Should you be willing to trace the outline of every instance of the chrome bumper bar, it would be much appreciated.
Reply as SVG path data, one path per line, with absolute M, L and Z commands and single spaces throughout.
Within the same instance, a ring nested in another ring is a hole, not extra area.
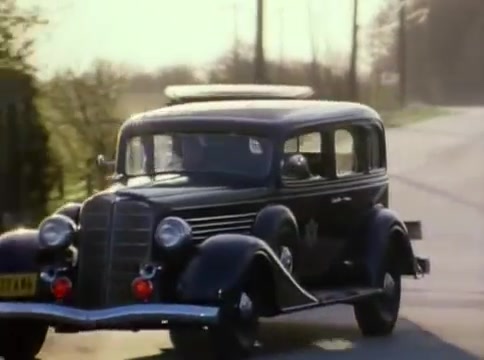
M 72 325 L 87 328 L 107 328 L 112 327 L 147 323 L 154 324 L 161 324 L 162 320 L 169 323 L 184 324 L 193 324 L 208 325 L 217 323 L 219 316 L 219 308 L 215 307 L 189 305 L 181 304 L 140 304 L 108 308 L 97 310 L 85 310 L 67 306 L 45 303 L 17 302 L 0 302 L 0 319 L 31 319 L 42 320 L 52 324 Z

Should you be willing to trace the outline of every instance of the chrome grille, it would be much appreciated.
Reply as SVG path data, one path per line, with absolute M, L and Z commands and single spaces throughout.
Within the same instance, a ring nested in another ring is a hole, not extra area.
M 108 231 L 110 223 L 110 217 L 112 201 L 111 197 L 97 197 L 87 201 L 84 205 L 81 212 L 80 217 L 79 260 L 77 285 L 76 288 L 78 305 L 84 308 L 95 308 L 103 305 L 104 295 L 104 275 L 108 269 L 106 259 L 109 241 L 109 235 Z
M 257 213 L 241 213 L 237 214 L 216 216 L 211 216 L 187 218 L 184 219 L 191 225 L 194 240 L 198 242 L 202 241 L 211 236 L 222 233 L 230 233 L 249 234 L 255 219 Z
M 130 286 L 133 279 L 138 275 L 139 265 L 149 259 L 151 250 L 153 221 L 151 209 L 147 204 L 130 200 L 120 199 L 116 200 L 115 195 L 103 195 L 90 200 L 84 205 L 81 215 L 80 223 L 81 227 L 79 243 L 79 265 L 77 291 L 78 305 L 87 308 L 96 308 L 124 304 L 132 301 Z
M 111 264 L 106 273 L 106 305 L 119 305 L 132 302 L 133 298 L 131 292 L 131 283 L 138 274 L 140 265 L 149 261 L 151 256 L 152 239 L 153 215 L 152 211 L 149 205 L 144 203 L 127 200 L 120 200 L 114 205 L 110 247 L 108 264 Z

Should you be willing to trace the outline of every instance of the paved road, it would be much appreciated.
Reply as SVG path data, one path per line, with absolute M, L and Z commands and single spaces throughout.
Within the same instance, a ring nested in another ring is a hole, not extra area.
M 457 114 L 417 124 L 407 128 L 388 131 L 390 170 L 393 176 L 391 192 L 393 206 L 407 219 L 422 219 L 426 241 L 418 242 L 417 249 L 422 253 L 432 255 L 432 276 L 419 281 L 406 280 L 401 321 L 393 337 L 386 339 L 369 340 L 360 338 L 350 308 L 336 307 L 297 314 L 264 324 L 262 335 L 263 347 L 256 359 L 368 359 L 372 358 L 458 360 L 484 359 L 484 159 L 484 108 L 456 109 Z M 50 335 L 40 358 L 44 360 L 97 359 L 110 360 L 173 360 L 171 346 L 165 332 L 126 333 L 112 332 L 98 332 L 78 335 Z

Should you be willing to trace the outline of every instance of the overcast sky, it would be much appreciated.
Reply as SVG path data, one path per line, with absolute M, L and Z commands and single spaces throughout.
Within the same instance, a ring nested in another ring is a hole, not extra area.
M 241 40 L 250 42 L 254 40 L 256 0 L 42 0 L 42 8 L 51 22 L 46 28 L 39 31 L 39 38 L 34 63 L 40 67 L 42 76 L 49 75 L 56 70 L 67 67 L 79 70 L 86 68 L 95 58 L 102 58 L 148 70 L 179 63 L 190 64 L 202 67 L 215 59 L 232 45 L 235 32 L 235 20 L 237 20 L 237 31 Z M 307 3 L 311 3 L 314 31 L 321 59 L 328 58 L 328 51 L 346 56 L 351 46 L 351 34 L 352 0 L 266 0 L 266 29 L 265 44 L 268 57 L 279 58 L 282 44 L 284 59 L 310 59 L 309 25 Z M 363 33 L 378 9 L 386 0 L 360 0 L 360 15 L 359 20 Z M 38 4 L 40 0 L 18 0 L 25 5 Z M 237 9 L 237 16 L 234 11 L 234 3 Z

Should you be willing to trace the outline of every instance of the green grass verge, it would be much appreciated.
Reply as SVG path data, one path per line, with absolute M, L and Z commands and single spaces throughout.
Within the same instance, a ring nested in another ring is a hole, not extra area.
M 381 112 L 382 117 L 386 126 L 389 127 L 396 127 L 405 126 L 416 122 L 423 121 L 440 116 L 447 115 L 451 113 L 449 110 L 438 107 L 430 106 L 415 106 L 393 111 L 385 111 Z

